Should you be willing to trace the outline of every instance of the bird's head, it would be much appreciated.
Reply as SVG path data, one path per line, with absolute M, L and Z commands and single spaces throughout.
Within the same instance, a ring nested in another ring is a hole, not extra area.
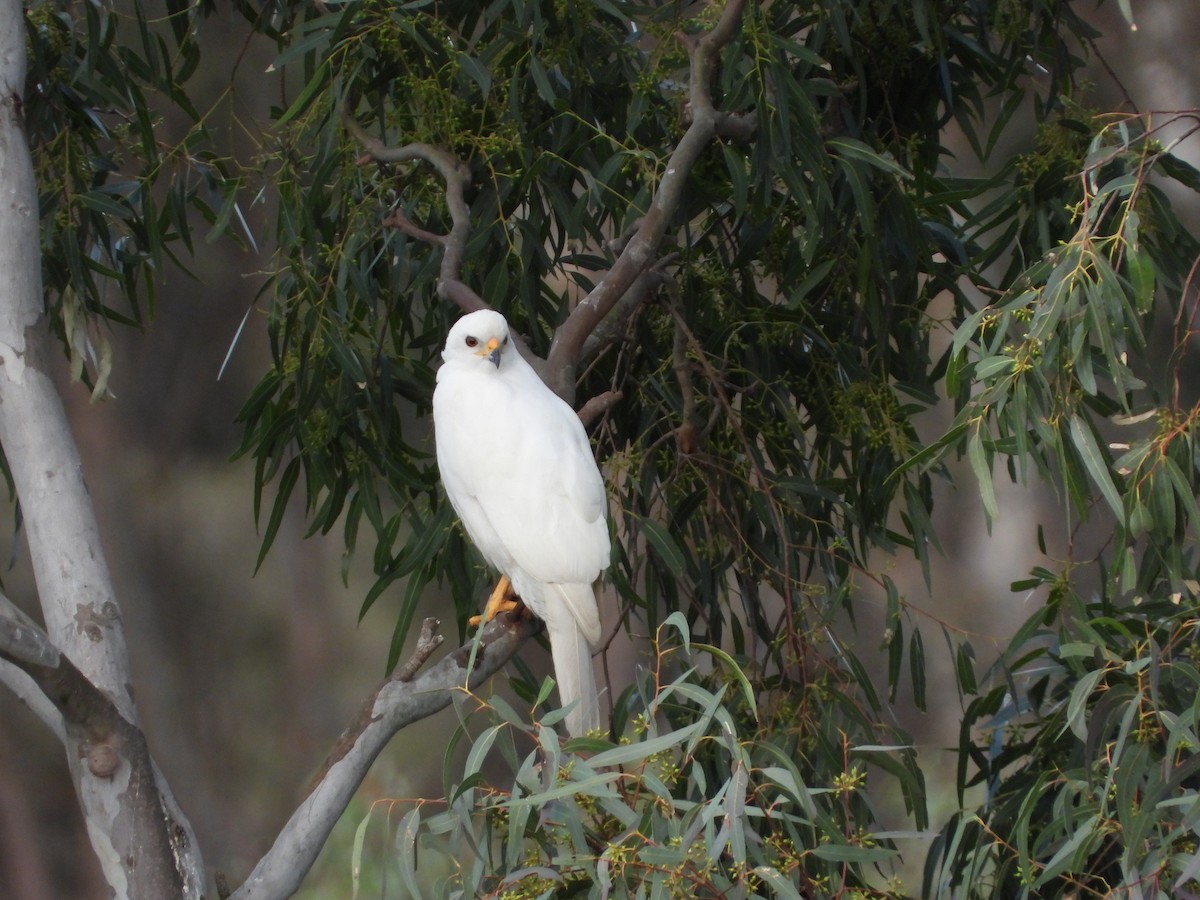
M 447 363 L 460 362 L 488 361 L 499 369 L 503 357 L 510 345 L 508 324 L 502 315 L 492 310 L 480 310 L 465 315 L 456 322 L 449 332 L 442 359 Z

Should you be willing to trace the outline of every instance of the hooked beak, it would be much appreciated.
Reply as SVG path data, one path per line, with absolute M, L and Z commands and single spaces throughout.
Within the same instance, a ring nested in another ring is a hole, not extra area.
M 487 359 L 493 363 L 499 369 L 501 354 L 501 344 L 499 340 L 493 337 L 488 342 L 486 346 L 487 354 Z

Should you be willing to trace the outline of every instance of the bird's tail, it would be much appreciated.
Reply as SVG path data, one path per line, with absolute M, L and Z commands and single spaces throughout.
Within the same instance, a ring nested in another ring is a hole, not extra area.
M 568 710 L 565 721 L 568 732 L 573 736 L 580 736 L 600 727 L 598 695 L 591 658 L 591 647 L 573 615 L 550 616 L 546 621 L 561 705 L 565 707 L 574 706 Z

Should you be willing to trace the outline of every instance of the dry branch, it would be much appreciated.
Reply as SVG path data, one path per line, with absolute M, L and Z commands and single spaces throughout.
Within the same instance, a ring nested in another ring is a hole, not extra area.
M 538 620 L 527 617 L 496 616 L 478 638 L 478 646 L 469 643 L 451 653 L 418 677 L 404 681 L 411 666 L 405 665 L 376 689 L 331 751 L 312 788 L 244 884 L 230 895 L 231 900 L 258 900 L 291 896 L 297 889 L 379 752 L 399 730 L 448 706 L 456 692 L 473 691 L 502 668 L 519 647 L 542 627 Z M 431 635 L 416 655 L 423 661 L 436 643 Z M 474 649 L 474 668 L 466 669 Z

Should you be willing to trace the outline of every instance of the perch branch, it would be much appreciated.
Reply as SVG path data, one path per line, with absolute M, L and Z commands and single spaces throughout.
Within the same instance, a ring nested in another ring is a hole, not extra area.
M 263 857 L 245 882 L 230 895 L 231 900 L 254 900 L 292 896 L 378 754 L 400 729 L 449 705 L 456 691 L 473 690 L 501 669 L 521 645 L 541 628 L 541 623 L 531 618 L 497 616 L 481 633 L 474 667 L 468 672 L 467 665 L 472 649 L 471 642 L 446 656 L 427 671 L 409 681 L 401 680 L 409 665 L 384 681 L 368 698 L 357 717 L 335 744 L 312 788 L 280 832 L 271 850 Z M 429 654 L 419 649 L 416 655 Z
M 344 127 L 363 146 L 364 154 L 360 161 L 391 164 L 410 162 L 425 162 L 436 170 L 445 184 L 445 202 L 450 215 L 451 229 L 445 234 L 438 234 L 419 227 L 399 210 L 384 221 L 383 225 L 397 228 L 415 239 L 441 248 L 443 253 L 439 274 L 438 294 L 456 305 L 465 313 L 488 307 L 486 303 L 461 280 L 461 270 L 471 229 L 470 210 L 465 198 L 465 192 L 470 183 L 470 173 L 466 166 L 449 151 L 429 144 L 414 142 L 398 147 L 391 147 L 367 133 L 346 107 L 341 113 Z
M 745 0 L 729 0 L 716 26 L 700 39 L 686 38 L 684 42 L 689 54 L 690 67 L 688 127 L 669 159 L 650 206 L 634 233 L 625 243 L 614 265 L 557 330 L 548 358 L 544 379 L 560 396 L 569 399 L 573 396 L 576 369 L 586 340 L 606 317 L 639 276 L 654 263 L 655 254 L 672 219 L 680 207 L 687 180 L 701 155 L 715 137 L 735 132 L 744 139 L 752 135 L 756 125 L 750 117 L 737 117 L 717 110 L 712 101 L 712 81 L 721 49 L 731 40 L 741 21 Z

